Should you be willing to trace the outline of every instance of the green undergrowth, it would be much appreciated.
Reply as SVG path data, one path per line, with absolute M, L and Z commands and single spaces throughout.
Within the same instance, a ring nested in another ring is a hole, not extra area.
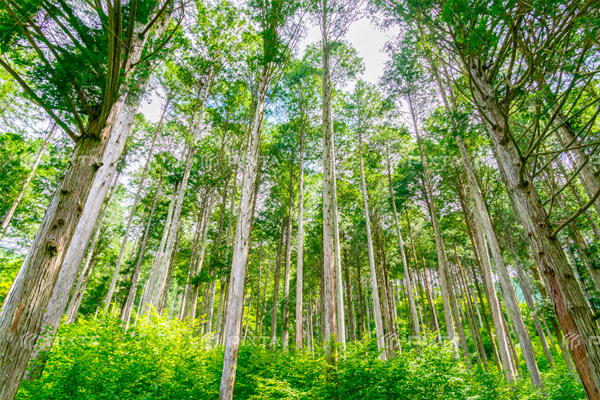
M 196 335 L 197 324 L 155 318 L 142 322 L 126 333 L 117 320 L 89 318 L 72 325 L 64 324 L 50 353 L 42 376 L 37 380 L 23 382 L 17 399 L 87 399 L 217 399 L 223 358 L 222 349 L 211 347 L 209 338 Z M 506 384 L 497 371 L 485 372 L 477 367 L 468 369 L 453 358 L 450 347 L 431 344 L 412 348 L 404 343 L 403 353 L 385 362 L 381 361 L 374 342 L 366 339 L 349 345 L 346 351 L 340 351 L 336 365 L 328 366 L 321 351 L 305 352 L 273 350 L 258 343 L 244 345 L 240 349 L 234 398 L 255 400 L 278 399 L 470 399 L 542 399 L 524 379 L 513 385 Z M 555 369 L 543 372 L 548 399 L 585 399 L 577 378 L 567 373 L 559 364 Z

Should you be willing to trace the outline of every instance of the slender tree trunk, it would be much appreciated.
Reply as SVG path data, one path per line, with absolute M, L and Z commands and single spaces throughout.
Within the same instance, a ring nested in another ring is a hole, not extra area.
M 384 330 L 382 316 L 382 310 L 379 295 L 379 289 L 377 280 L 377 276 L 375 268 L 375 257 L 373 249 L 373 243 L 371 231 L 370 214 L 368 202 L 368 196 L 366 184 L 362 151 L 362 132 L 359 131 L 358 140 L 359 138 L 359 158 L 361 177 L 361 186 L 363 197 L 363 204 L 366 228 L 371 284 L 374 307 L 374 317 L 376 329 L 377 341 L 379 351 L 382 351 L 380 358 L 383 360 L 387 359 L 385 344 Z
M 261 127 L 264 114 L 265 100 L 269 83 L 269 67 L 265 65 L 257 92 L 257 97 L 254 122 L 250 133 L 248 137 L 247 150 L 242 183 L 242 188 L 237 225 L 233 247 L 233 256 L 228 298 L 229 309 L 227 314 L 224 362 L 219 395 L 219 400 L 231 400 L 233 396 L 240 336 L 241 315 L 243 311 L 243 303 L 250 239 L 252 218 L 251 211 L 253 207 L 255 183 L 258 172 L 258 162 Z
M 430 179 L 426 159 L 423 150 L 418 127 L 416 114 L 410 96 L 407 98 L 416 137 L 424 170 L 424 177 L 430 215 L 434 231 L 438 261 L 438 268 L 439 272 L 441 293 L 444 306 L 444 314 L 446 322 L 446 331 L 448 339 L 452 344 L 454 349 L 455 355 L 458 356 L 457 346 L 455 338 L 456 334 L 455 329 L 455 324 L 452 317 L 452 307 L 450 299 L 450 288 L 448 284 L 447 273 L 447 258 L 437 217 L 437 212 L 434 201 L 432 185 Z
M 121 266 L 126 249 L 130 231 L 132 226 L 137 207 L 144 185 L 145 180 L 150 163 L 153 157 L 154 148 L 159 134 L 161 130 L 166 112 L 169 105 L 169 100 L 168 98 L 164 107 L 163 106 L 163 111 L 156 129 L 154 133 L 152 142 L 148 151 L 148 155 L 144 166 L 142 172 L 136 193 L 133 202 L 126 227 L 117 261 L 105 300 L 104 306 L 107 311 L 109 309 L 119 276 Z M 135 247 L 131 250 L 135 252 Z
M 260 306 L 261 302 L 261 295 L 260 288 L 261 290 L 262 268 L 263 241 L 261 243 L 259 249 L 259 276 L 258 274 L 256 293 L 257 293 L 256 304 L 255 327 L 255 336 L 258 337 L 259 335 L 260 312 L 261 308 Z
M 547 342 L 533 302 L 533 297 L 528 279 L 525 275 L 519 259 L 513 247 L 513 253 L 515 257 L 515 264 L 517 269 L 519 281 L 527 304 L 531 312 L 532 319 L 546 357 L 550 366 L 553 367 L 554 363 L 553 357 Z M 512 240 L 509 236 L 509 242 L 512 248 Z
M 157 202 L 161 192 L 163 175 L 162 174 L 158 183 L 155 194 L 145 229 L 143 238 L 140 247 L 131 280 L 131 284 L 126 301 L 121 313 L 121 319 L 125 325 L 125 329 L 128 329 L 131 315 L 137 291 L 141 269 L 150 233 L 150 230 Z
M 279 306 L 279 289 L 281 278 L 281 259 L 287 227 L 286 221 L 287 221 L 285 216 L 282 220 L 281 228 L 280 230 L 281 234 L 277 251 L 275 267 L 274 283 L 272 309 L 271 327 L 270 336 L 270 343 L 272 347 L 276 346 L 277 336 L 277 317 Z
M 290 177 L 288 191 L 289 189 L 288 208 L 288 220 L 286 242 L 285 264 L 284 283 L 282 323 L 282 347 L 285 351 L 289 344 L 289 302 L 290 280 L 291 257 L 292 251 L 292 240 L 293 210 L 293 162 L 290 162 Z
M 296 348 L 301 350 L 304 346 L 303 311 L 303 286 L 304 282 L 303 269 L 304 231 L 304 178 L 304 120 L 302 119 L 300 129 L 299 169 L 298 186 L 298 217 L 297 250 L 296 285 L 296 317 L 295 336 Z M 304 117 L 304 111 L 302 107 L 302 118 Z
M 177 231 L 175 239 L 174 248 L 171 254 L 168 270 L 167 277 L 165 281 L 165 286 L 161 297 L 159 301 L 158 306 L 157 312 L 162 316 L 166 306 L 171 283 L 172 276 L 178 249 L 179 243 L 179 239 L 181 232 L 180 226 L 181 225 L 177 226 Z
M 361 272 L 360 255 L 357 250 L 357 262 L 356 266 L 357 274 L 356 283 L 358 306 L 358 337 L 361 341 L 364 337 L 365 333 L 365 305 L 363 301 L 363 296 L 362 283 Z
M 336 163 L 335 140 L 332 134 L 332 154 L 333 152 L 332 165 L 333 177 L 332 184 L 333 206 L 334 240 L 335 262 L 335 293 L 337 324 L 337 340 L 345 350 L 346 345 L 346 332 L 344 302 L 342 278 L 341 256 L 339 226 L 339 217 L 337 199 L 337 168 Z
M 50 143 L 56 131 L 57 124 L 54 122 L 51 127 L 48 135 L 44 141 L 39 151 L 28 175 L 21 188 L 21 190 L 3 219 L 0 228 L 0 241 L 1 241 L 19 204 L 27 190 L 33 178 L 47 147 Z
M 212 80 L 212 68 L 204 85 L 199 87 L 198 94 L 188 133 L 191 137 L 191 142 L 186 149 L 184 174 L 180 183 L 177 199 L 172 218 L 171 227 L 165 249 L 154 292 L 152 298 L 152 305 L 157 308 L 162 297 L 165 286 L 169 263 L 174 246 L 180 217 L 193 163 L 196 150 L 196 145 L 199 139 L 203 124 L 205 106 L 210 92 Z
M 171 225 L 173 212 L 175 205 L 178 188 L 179 183 L 175 183 L 166 218 L 161 239 L 152 270 L 148 279 L 148 286 L 142 302 L 143 313 L 147 311 L 151 305 L 153 294 L 158 277 L 166 243 Z
M 346 289 L 346 301 L 348 309 L 348 319 L 349 339 L 351 342 L 356 340 L 356 322 L 354 312 L 354 307 L 352 295 L 353 292 L 350 277 L 349 267 L 348 262 L 347 250 L 348 249 L 344 248 L 344 273 Z
M 469 156 L 463 140 L 461 136 L 457 134 L 456 141 L 459 149 L 469 185 L 471 197 L 474 200 L 475 208 L 476 225 L 478 230 L 483 229 L 486 235 L 488 243 L 490 247 L 504 295 L 505 302 L 512 318 L 519 340 L 524 359 L 531 379 L 534 386 L 543 388 L 543 384 L 537 364 L 533 347 L 530 337 L 523 320 L 520 309 L 503 256 L 492 223 L 491 218 L 487 209 Z M 486 252 L 485 238 L 481 238 L 481 252 Z
M 386 155 L 390 196 L 393 208 L 395 226 L 398 238 L 399 247 L 404 270 L 404 281 L 407 286 L 406 288 L 410 307 L 410 311 L 413 323 L 412 327 L 414 336 L 419 337 L 420 335 L 420 329 L 413 293 L 411 287 L 412 287 L 407 259 L 406 257 L 403 240 L 399 223 L 395 200 L 395 197 L 392 182 L 389 152 L 386 145 Z
M 200 283 L 194 284 L 191 281 L 195 276 L 196 263 L 199 250 L 200 242 L 203 230 L 202 227 L 202 223 L 204 216 L 204 208 L 207 204 L 203 204 L 199 213 L 198 214 L 198 219 L 194 231 L 194 238 L 192 244 L 192 253 L 188 265 L 188 273 L 186 285 L 184 287 L 182 303 L 182 307 L 179 318 L 182 320 L 189 316 L 192 298 L 198 294 L 197 289 Z M 193 320 L 194 316 L 191 317 Z M 196 301 L 197 303 L 197 296 Z

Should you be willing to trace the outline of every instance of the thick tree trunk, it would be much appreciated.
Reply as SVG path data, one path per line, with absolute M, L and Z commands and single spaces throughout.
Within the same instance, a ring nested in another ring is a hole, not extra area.
M 371 229 L 370 216 L 370 212 L 368 202 L 368 196 L 366 184 L 362 151 L 362 132 L 359 131 L 358 140 L 359 138 L 359 158 L 361 178 L 361 186 L 363 197 L 363 206 L 365 219 L 370 273 L 372 294 L 374 306 L 374 318 L 376 330 L 378 348 L 381 353 L 380 359 L 386 360 L 387 356 L 385 346 L 385 340 L 382 316 L 382 311 L 379 294 L 379 288 L 375 266 L 375 259 Z
M 262 122 L 264 114 L 265 101 L 270 77 L 268 66 L 265 65 L 257 92 L 257 97 L 255 113 L 251 131 L 248 137 L 247 148 L 242 184 L 238 218 L 233 246 L 233 256 L 228 298 L 229 309 L 227 313 L 224 362 L 219 395 L 219 400 L 231 400 L 233 395 L 240 337 L 241 316 L 243 311 L 243 303 L 252 220 L 252 212 L 256 177 L 258 173 L 259 149 Z
M 475 60 L 465 62 L 474 86 L 473 92 L 481 114 L 489 134 L 495 155 L 514 210 L 524 228 L 534 256 L 552 296 L 555 312 L 566 335 L 571 338 L 572 354 L 580 377 L 588 397 L 592 399 L 600 398 L 600 348 L 596 345 L 595 338 L 600 336 L 600 332 L 588 307 L 582 291 L 575 278 L 557 238 L 552 235 L 553 229 L 550 225 L 545 211 L 532 182 L 520 175 L 521 161 L 514 143 L 508 139 L 506 121 L 494 99 L 492 86 L 488 81 L 482 66 Z
M 119 180 L 119 176 L 118 173 L 106 199 L 104 207 L 101 214 L 96 223 L 94 236 L 88 248 L 87 256 L 79 274 L 77 282 L 66 311 L 69 323 L 73 323 L 75 321 L 87 283 L 92 271 L 92 266 L 91 262 L 93 258 L 101 232 L 102 225 Z
M 53 123 L 51 127 L 48 135 L 44 141 L 39 151 L 28 175 L 22 186 L 20 191 L 17 197 L 12 204 L 10 208 L 3 218 L 0 228 L 0 241 L 1 241 L 19 204 L 27 190 L 32 180 L 44 154 L 46 149 L 56 132 L 57 123 Z
M 332 90 L 330 76 L 330 45 L 327 34 L 326 13 L 323 13 L 322 40 L 323 55 L 322 60 L 322 95 L 323 99 L 322 122 L 323 135 L 322 140 L 323 184 L 322 188 L 323 196 L 323 290 L 322 297 L 324 304 L 322 317 L 323 321 L 322 332 L 325 343 L 337 339 L 337 321 L 335 295 L 335 270 L 334 237 L 335 223 L 333 189 L 335 176 L 334 169 L 334 156 L 333 113 L 331 100 Z M 332 347 L 327 345 L 327 350 L 329 362 L 333 361 L 336 356 L 331 354 Z
M 77 142 L 61 183 L 49 205 L 29 252 L 5 300 L 0 322 L 0 399 L 13 399 L 43 324 L 44 315 L 49 311 L 48 321 L 54 321 L 54 315 L 58 315 L 58 322 L 64 311 L 87 245 L 102 205 L 130 128 L 128 114 L 130 104 L 117 100 L 109 106 L 106 120 L 100 126 L 94 120 L 88 121 L 89 132 Z M 87 238 L 81 248 L 78 262 L 72 264 L 74 269 L 61 268 L 82 215 L 89 225 Z M 130 60 L 134 62 L 138 60 L 145 44 L 146 36 L 138 35 L 134 50 L 130 53 Z M 53 293 L 62 300 L 52 302 L 53 310 L 47 310 Z M 84 211 L 88 199 L 95 201 L 90 211 Z M 98 186 L 98 196 L 88 196 Z M 60 270 L 65 270 L 63 279 L 59 279 Z M 100 175 L 96 178 L 100 169 L 106 172 Z M 61 283 L 54 292 L 56 282 Z M 121 113 L 124 104 L 126 109 Z

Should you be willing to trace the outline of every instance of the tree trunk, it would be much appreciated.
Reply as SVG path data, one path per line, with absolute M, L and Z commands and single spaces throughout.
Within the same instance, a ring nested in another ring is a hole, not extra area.
M 363 204 L 366 228 L 367 242 L 369 261 L 371 285 L 374 307 L 374 318 L 376 330 L 378 349 L 381 353 L 380 358 L 385 361 L 387 357 L 385 346 L 385 340 L 382 316 L 382 310 L 379 295 L 379 289 L 377 280 L 377 276 L 375 268 L 375 257 L 373 249 L 373 243 L 371 231 L 370 216 L 367 191 L 362 151 L 362 132 L 359 131 L 358 135 L 359 143 L 359 158 L 361 177 L 361 186 L 363 197 Z
M 296 285 L 296 317 L 295 336 L 296 348 L 301 350 L 304 346 L 303 311 L 303 287 L 304 279 L 303 275 L 304 225 L 303 217 L 304 209 L 304 124 L 302 119 L 300 130 L 299 168 L 298 187 L 298 217 L 297 250 Z M 302 118 L 304 115 L 302 108 Z
M 534 256 L 552 296 L 553 304 L 556 314 L 565 333 L 571 340 L 573 358 L 588 398 L 600 398 L 600 350 L 595 342 L 595 337 L 600 336 L 600 332 L 586 303 L 584 295 L 575 278 L 557 238 L 552 236 L 553 228 L 549 224 L 546 213 L 533 185 L 520 174 L 521 161 L 514 143 L 507 139 L 507 128 L 504 117 L 490 93 L 494 93 L 485 73 L 476 59 L 465 63 L 475 87 L 473 92 L 491 140 L 493 149 L 514 210 L 524 228 Z
M 492 221 L 486 206 L 469 156 L 463 140 L 461 136 L 457 134 L 456 141 L 459 149 L 469 185 L 471 197 L 474 201 L 475 217 L 477 230 L 482 229 L 485 233 L 490 247 L 504 295 L 504 299 L 513 321 L 521 347 L 522 353 L 534 387 L 543 388 L 543 384 L 537 364 L 533 347 L 529 334 L 523 320 L 520 309 L 508 271 L 495 233 L 493 228 Z M 485 244 L 485 238 L 481 238 L 480 247 L 482 253 L 487 252 L 487 247 Z
M 423 150 L 418 127 L 416 115 L 410 96 L 407 99 L 419 150 L 422 164 L 430 216 L 434 231 L 438 263 L 438 269 L 440 281 L 440 285 L 444 308 L 444 314 L 446 322 L 446 331 L 448 339 L 452 344 L 456 356 L 458 356 L 457 345 L 455 339 L 456 334 L 455 329 L 455 325 L 452 316 L 452 306 L 450 300 L 450 288 L 448 284 L 447 273 L 447 258 L 437 217 L 437 210 L 434 202 L 432 185 L 430 179 L 426 159 Z
M 137 257 L 136 264 L 132 273 L 131 284 L 125 304 L 121 313 L 121 320 L 124 324 L 126 329 L 128 329 L 131 315 L 136 295 L 142 266 L 149 237 L 151 225 L 158 200 L 161 192 L 163 176 L 162 173 L 158 183 L 146 226 L 145 229 L 144 234 Z
M 166 243 L 171 225 L 173 212 L 175 205 L 179 184 L 176 181 L 173 191 L 169 206 L 161 239 L 156 256 L 154 261 L 154 265 L 148 278 L 147 289 L 142 302 L 142 312 L 144 313 L 149 310 L 159 273 L 163 257 L 165 245 Z
M 322 330 L 324 343 L 337 340 L 337 323 L 335 295 L 335 270 L 334 237 L 335 223 L 333 189 L 335 176 L 334 167 L 334 141 L 333 128 L 332 91 L 330 73 L 330 52 L 331 46 L 328 40 L 327 28 L 327 14 L 323 12 L 322 37 L 322 48 L 323 52 L 322 63 L 322 125 L 323 133 L 322 140 L 323 184 L 322 188 L 323 198 L 323 288 L 322 298 L 324 303 L 322 318 L 323 322 Z M 331 364 L 335 358 L 331 346 L 327 346 L 328 360 Z
M 283 245 L 287 227 L 285 216 L 282 220 L 281 228 L 280 230 L 281 234 L 277 251 L 275 266 L 274 283 L 272 307 L 272 312 L 270 336 L 270 343 L 275 348 L 277 339 L 277 317 L 279 306 L 279 289 L 281 278 L 281 257 L 283 249 Z
M 106 120 L 101 124 L 91 119 L 88 124 L 88 134 L 77 141 L 70 161 L 64 173 L 63 178 L 47 209 L 28 254 L 5 300 L 0 321 L 0 399 L 13 400 L 41 329 L 45 315 L 49 314 L 48 321 L 57 319 L 56 328 L 64 311 L 87 245 L 105 197 L 129 130 L 127 112 L 121 113 L 125 101 L 117 100 L 109 106 Z M 69 249 L 72 237 L 76 236 L 79 221 L 82 216 L 89 225 L 87 239 L 81 247 L 78 263 L 73 263 L 73 269 L 61 268 Z M 146 36 L 136 35 L 139 41 L 130 55 L 130 60 L 137 61 L 144 47 Z M 95 203 L 88 212 L 84 208 L 88 198 Z M 51 311 L 49 305 L 53 292 L 60 301 L 53 301 Z M 99 186 L 98 196 L 90 197 L 90 192 Z M 96 176 L 103 165 L 106 172 Z M 54 292 L 55 282 L 60 284 Z M 58 276 L 62 269 L 64 278 Z
M 109 309 L 120 272 L 120 270 L 130 233 L 140 196 L 143 189 L 145 180 L 150 163 L 153 157 L 154 148 L 164 120 L 169 103 L 169 99 L 167 99 L 165 106 L 154 134 L 152 142 L 148 151 L 148 155 L 144 166 L 142 172 L 138 186 L 131 209 L 117 260 L 113 274 L 105 300 L 104 306 L 107 311 Z M 135 247 L 131 250 L 135 252 Z
M 231 400 L 233 396 L 240 336 L 241 315 L 243 311 L 243 303 L 250 239 L 252 218 L 251 211 L 253 207 L 255 183 L 258 172 L 258 162 L 261 127 L 264 114 L 265 100 L 269 83 L 269 67 L 265 66 L 263 70 L 260 83 L 257 92 L 257 97 L 255 113 L 251 131 L 248 136 L 247 149 L 242 183 L 242 187 L 238 218 L 233 246 L 233 256 L 228 298 L 229 309 L 227 314 L 224 362 L 219 395 L 219 400 Z
M 349 339 L 351 342 L 356 340 L 356 322 L 354 312 L 354 306 L 352 296 L 352 287 L 350 277 L 348 261 L 347 250 L 348 249 L 344 248 L 344 273 L 346 289 L 346 301 L 348 309 L 348 321 Z
M 364 338 L 365 332 L 365 305 L 363 301 L 363 297 L 362 282 L 361 273 L 360 254 L 357 250 L 357 263 L 356 268 L 357 272 L 356 285 L 357 292 L 356 296 L 358 301 L 358 339 L 361 340 Z
M 89 246 L 87 256 L 78 278 L 77 283 L 72 295 L 66 311 L 69 323 L 73 323 L 75 321 L 87 283 L 92 271 L 93 264 L 91 264 L 98 241 L 100 237 L 102 225 L 114 193 L 117 187 L 118 181 L 120 176 L 117 175 L 108 195 L 106 198 L 105 204 L 101 214 L 97 221 L 94 236 Z M 32 356 L 32 360 L 37 357 Z
M 335 293 L 337 324 L 337 339 L 344 350 L 346 347 L 346 334 L 344 302 L 342 278 L 341 255 L 339 231 L 339 217 L 337 201 L 337 168 L 336 163 L 335 140 L 333 134 L 331 143 L 333 156 L 332 161 L 333 181 L 332 179 L 333 213 L 334 235 L 335 267 Z
M 162 297 L 167 277 L 169 263 L 174 246 L 177 234 L 177 230 L 185 196 L 196 151 L 196 145 L 199 139 L 203 124 L 205 107 L 210 91 L 213 76 L 211 69 L 204 85 L 199 87 L 197 98 L 194 111 L 191 117 L 191 122 L 188 133 L 191 137 L 191 142 L 186 149 L 185 158 L 185 170 L 179 188 L 176 205 L 173 212 L 171 227 L 161 264 L 155 289 L 152 298 L 152 305 L 157 308 Z
M 257 282 L 257 286 L 256 291 L 257 295 L 256 302 L 255 328 L 255 335 L 258 339 L 259 333 L 260 313 L 261 295 L 260 288 L 261 290 L 262 268 L 263 241 L 261 243 L 259 249 L 259 272 Z
M 414 336 L 419 337 L 420 335 L 420 328 L 413 293 L 408 264 L 405 252 L 403 240 L 399 223 L 395 200 L 395 197 L 392 183 L 391 170 L 389 155 L 389 151 L 386 145 L 386 155 L 390 196 L 393 208 L 395 226 L 398 238 L 398 243 L 404 270 L 404 281 L 407 287 L 406 288 L 408 296 L 410 311 L 413 323 L 412 326 Z
M 290 177 L 288 191 L 289 191 L 288 206 L 288 220 L 286 242 L 285 264 L 284 283 L 283 302 L 282 325 L 282 347 L 285 351 L 289 344 L 289 302 L 290 280 L 291 255 L 292 251 L 292 240 L 293 210 L 293 162 L 290 162 Z

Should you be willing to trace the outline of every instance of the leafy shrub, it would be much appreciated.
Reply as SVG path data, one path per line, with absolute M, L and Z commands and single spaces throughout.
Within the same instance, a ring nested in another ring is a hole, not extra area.
M 222 349 L 210 346 L 211 338 L 196 335 L 198 322 L 169 321 L 154 315 L 147 322 L 145 318 L 127 333 L 116 319 L 83 318 L 76 324 L 62 326 L 54 345 L 47 358 L 47 363 L 40 379 L 23 383 L 18 396 L 19 400 L 64 399 L 82 400 L 135 399 L 171 400 L 188 399 L 218 399 L 223 356 Z M 362 399 L 369 400 L 398 399 L 482 400 L 503 399 L 535 400 L 543 398 L 525 379 L 509 386 L 493 366 L 489 373 L 476 366 L 469 369 L 455 359 L 449 345 L 439 346 L 433 343 L 414 345 L 404 344 L 403 352 L 384 362 L 380 360 L 375 341 L 366 340 L 348 344 L 346 351 L 339 351 L 336 366 L 326 364 L 322 349 L 316 349 L 314 356 L 310 352 L 272 350 L 258 343 L 240 346 L 236 381 L 235 398 L 253 400 L 281 399 L 298 400 Z M 577 378 L 567 372 L 562 364 L 544 373 L 547 399 L 584 399 L 585 395 Z

